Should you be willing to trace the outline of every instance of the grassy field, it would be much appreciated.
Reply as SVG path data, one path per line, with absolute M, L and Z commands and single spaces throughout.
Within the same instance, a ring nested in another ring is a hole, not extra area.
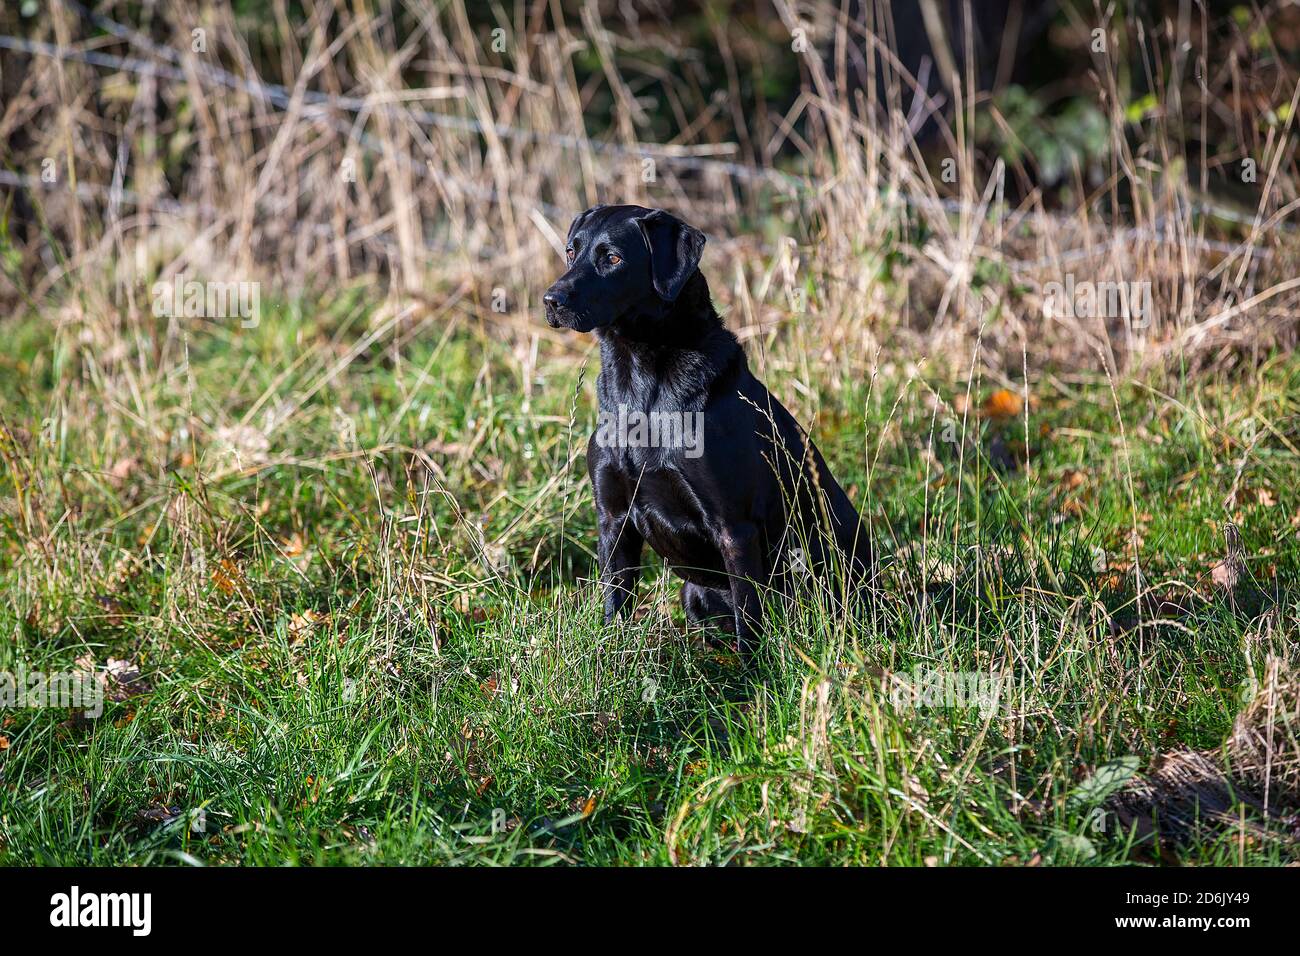
M 979 81 L 972 49 L 927 82 L 893 52 L 939 4 L 804 2 L 429 4 L 156 5 L 103 0 L 0 8 L 0 864 L 860 864 L 864 865 L 1283 864 L 1300 857 L 1300 251 L 1294 218 L 1300 207 L 1300 7 L 1277 1 L 1246 5 L 1057 3 L 1017 57 L 1008 30 L 991 30 L 999 77 Z M 599 360 L 593 339 L 546 328 L 539 299 L 558 273 L 571 217 L 602 200 L 664 207 L 708 233 L 702 269 L 755 371 L 814 437 L 874 533 L 881 569 L 873 602 L 847 619 L 813 587 L 767 612 L 767 639 L 747 668 L 713 635 L 685 628 L 675 580 L 651 563 L 631 622 L 602 625 L 586 458 Z M 98 716 L 74 706 L 9 706 L 5 679 L 35 672 L 88 683 L 106 698 Z M 258 289 L 254 322 L 203 302 L 203 319 L 158 317 L 167 290 L 187 281 Z M 949 41 L 925 23 L 936 56 Z
M 769 607 L 769 636 L 752 668 L 682 622 L 675 582 L 656 564 L 647 567 L 635 622 L 602 627 L 595 585 L 593 511 L 584 458 L 599 359 L 589 338 L 552 336 L 534 315 L 499 315 L 450 295 L 439 307 L 381 298 L 360 284 L 327 301 L 264 302 L 260 325 L 147 319 L 115 326 L 82 302 L 12 319 L 0 363 L 0 592 L 0 669 L 95 670 L 110 698 L 98 720 L 61 710 L 5 710 L 0 728 L 0 864 L 558 863 L 1051 864 L 1154 862 L 1277 864 L 1295 857 L 1285 819 L 1266 820 L 1248 801 L 1181 838 L 1141 839 L 1108 809 L 1108 795 L 1163 754 L 1200 749 L 1231 772 L 1226 742 L 1274 655 L 1295 662 L 1300 576 L 1300 361 L 1287 354 L 1230 377 L 1154 374 L 1121 383 L 1090 373 L 993 381 L 924 360 L 882 362 L 863 349 L 822 350 L 796 317 L 747 342 L 751 365 L 811 431 L 875 533 L 886 572 L 874 609 L 862 619 L 841 619 L 809 593 L 795 608 Z M 1001 676 L 996 707 L 928 706 L 899 689 L 921 669 Z M 1226 550 L 1224 522 L 1239 529 L 1241 549 Z

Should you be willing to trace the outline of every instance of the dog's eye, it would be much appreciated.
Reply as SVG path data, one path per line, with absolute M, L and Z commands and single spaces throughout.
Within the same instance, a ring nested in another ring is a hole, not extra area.
M 567 262 L 571 264 L 575 258 L 575 252 L 573 248 L 568 248 L 566 251 L 566 258 Z
M 623 261 L 621 257 L 615 254 L 609 254 L 607 257 L 608 264 L 616 266 L 618 265 Z

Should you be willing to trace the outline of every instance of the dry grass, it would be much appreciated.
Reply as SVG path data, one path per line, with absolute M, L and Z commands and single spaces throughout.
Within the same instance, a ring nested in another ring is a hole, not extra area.
M 1237 718 L 1226 746 L 1230 766 L 1239 777 L 1249 782 L 1263 805 L 1300 807 L 1300 678 L 1284 659 L 1270 656 L 1266 661 L 1262 683 L 1258 681 L 1258 691 Z
M 277 10 L 275 37 L 254 33 L 222 2 L 191 15 L 166 7 L 151 12 L 145 31 L 107 35 L 68 3 L 31 22 L 5 14 L 6 31 L 58 46 L 62 56 L 5 54 L 7 99 L 0 124 L 10 173 L 31 183 L 52 159 L 59 184 L 37 190 L 21 268 L 33 300 L 74 293 L 113 335 L 131 328 L 152 280 L 176 274 L 263 279 L 290 294 L 377 275 L 391 294 L 442 297 L 468 283 L 463 309 L 496 310 L 539 337 L 534 308 L 571 214 L 598 200 L 669 206 L 708 229 L 715 293 L 747 335 L 763 335 L 799 313 L 832 348 L 889 345 L 965 367 L 973 358 L 1001 373 L 1044 362 L 1112 370 L 1263 350 L 1293 343 L 1300 298 L 1297 281 L 1296 77 L 1280 57 L 1234 42 L 1229 64 L 1208 63 L 1206 37 L 1222 20 L 1108 24 L 1109 53 L 1093 54 L 1096 103 L 1109 125 L 1109 167 L 1096 183 L 1079 167 L 1070 173 L 1073 206 L 1035 188 L 1032 162 L 996 163 L 973 143 L 977 117 L 1006 127 L 995 100 L 971 93 L 972 72 L 954 85 L 955 125 L 922 154 L 909 128 L 916 86 L 889 51 L 894 28 L 887 9 L 868 6 L 869 31 L 846 21 L 835 4 L 777 4 L 768 32 L 805 30 L 809 48 L 795 53 L 805 88 L 786 115 L 745 116 L 735 70 L 714 98 L 666 22 L 649 17 L 630 24 L 595 2 L 528 8 L 490 34 L 458 0 L 441 9 L 314 4 L 302 23 Z M 1150 282 L 1156 311 L 1151 323 L 1045 314 L 1044 285 L 1071 273 L 1093 281 Z M 1207 168 L 1235 167 L 1247 157 L 1258 167 L 1258 207 L 1229 210 L 1240 223 L 1207 212 Z M 638 96 L 651 83 L 684 127 L 676 142 L 652 143 L 652 120 Z M 1138 120 L 1128 116 L 1133 57 L 1152 64 L 1158 106 Z M 1187 127 L 1232 128 L 1231 139 L 1189 173 Z M 1101 15 L 1079 4 L 1064 27 L 1084 47 Z M 649 58 L 661 46 L 689 62 L 676 74 Z M 132 58 L 118 69 L 78 61 L 86 53 Z M 594 140 L 589 114 L 607 110 L 609 131 Z M 937 164 L 954 159 L 956 183 L 944 183 Z M 206 52 L 192 52 L 195 28 L 205 31 Z M 120 22 L 126 13 L 109 2 L 99 12 Z M 764 165 L 785 148 L 784 172 Z M 1257 13 L 1264 24 L 1281 9 L 1273 3 Z M 868 82 L 878 60 L 884 84 Z
M 1294 668 L 1282 658 L 1271 655 L 1266 659 L 1263 683 L 1251 677 L 1244 685 L 1249 695 L 1223 748 L 1207 750 L 1177 749 L 1157 756 L 1149 767 L 1107 802 L 1121 828 L 1134 831 L 1140 842 L 1158 834 L 1169 846 L 1226 832 L 1240 845 L 1281 838 L 1294 840 L 1300 826 L 1300 700 Z M 1273 825 L 1273 830 L 1257 821 L 1261 818 Z

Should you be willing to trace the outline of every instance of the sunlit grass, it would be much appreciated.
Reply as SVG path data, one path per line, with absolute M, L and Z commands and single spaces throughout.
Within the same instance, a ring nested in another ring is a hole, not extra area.
M 597 359 L 532 344 L 526 319 L 490 330 L 465 320 L 446 327 L 418 314 L 356 348 L 387 316 L 344 296 L 335 306 L 273 306 L 260 328 L 143 328 L 108 355 L 82 333 L 94 320 L 55 326 L 34 315 L 16 322 L 3 386 L 3 528 L 0 668 L 70 669 L 84 656 L 130 660 L 150 685 L 87 722 L 62 711 L 6 711 L 0 731 L 0 859 L 8 863 L 764 863 L 845 864 L 1114 863 L 1155 859 L 1151 847 L 1089 826 L 1088 808 L 1066 798 L 1096 766 L 1119 757 L 1221 745 L 1242 705 L 1241 684 L 1269 652 L 1291 659 L 1296 638 L 1297 363 L 1281 358 L 1248 377 L 1116 385 L 1099 376 L 1031 379 L 1027 412 L 1004 418 L 1003 383 L 961 380 L 928 368 L 858 371 L 809 397 L 790 382 L 806 366 L 778 339 L 753 365 L 809 426 L 875 531 L 886 574 L 870 614 L 843 620 L 811 598 L 769 609 L 768 636 L 752 669 L 681 622 L 676 583 L 654 564 L 646 573 L 635 621 L 603 628 L 594 586 L 593 517 L 584 459 Z M 1006 684 L 996 709 L 897 707 L 892 690 L 918 669 L 1003 674 Z M 1274 863 L 1291 851 L 1215 830 L 1175 850 L 1185 861 Z M 1224 558 L 1223 521 L 1241 528 L 1246 574 L 1233 595 L 1214 589 L 1210 569 Z M 1176 616 L 1137 596 L 1140 569 L 1143 595 L 1184 596 Z M 189 365 L 150 365 L 160 351 Z

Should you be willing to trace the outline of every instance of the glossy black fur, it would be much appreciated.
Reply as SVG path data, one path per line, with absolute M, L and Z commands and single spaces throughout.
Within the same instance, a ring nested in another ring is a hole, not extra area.
M 627 608 L 641 570 L 643 546 L 648 543 L 684 581 L 683 602 L 689 621 L 718 623 L 735 635 L 737 649 L 748 654 L 761 632 L 761 592 L 769 586 L 786 592 L 798 573 L 826 576 L 833 568 L 845 569 L 857 583 L 865 579 L 872 565 L 868 536 L 852 504 L 790 414 L 751 373 L 736 337 L 723 327 L 698 264 L 705 240 L 701 232 L 664 212 L 637 206 L 596 206 L 575 218 L 568 235 L 569 268 L 543 297 L 549 324 L 597 334 L 602 349 L 598 393 L 601 411 L 615 413 L 620 405 L 646 412 L 703 412 L 702 455 L 691 459 L 680 447 L 603 447 L 594 433 L 588 446 L 588 464 L 597 506 L 600 564 L 607 622 Z

